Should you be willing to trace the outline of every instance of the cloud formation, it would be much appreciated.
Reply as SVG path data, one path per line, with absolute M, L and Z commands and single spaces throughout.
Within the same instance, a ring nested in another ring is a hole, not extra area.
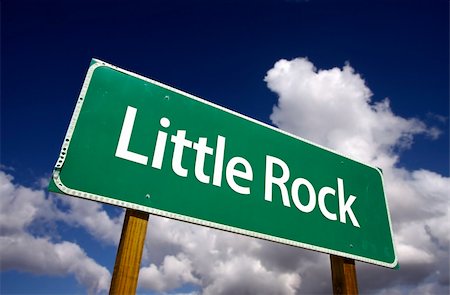
M 95 211 L 100 205 L 90 202 L 84 202 L 83 207 L 93 207 L 89 210 L 81 210 L 75 206 L 69 206 L 70 213 L 66 213 L 58 208 L 55 199 L 49 196 L 42 190 L 35 190 L 13 183 L 13 177 L 0 170 L 0 266 L 2 271 L 12 269 L 42 275 L 62 276 L 73 275 L 80 284 L 86 287 L 87 291 L 92 294 L 108 290 L 111 275 L 109 271 L 87 255 L 81 247 L 75 243 L 67 241 L 57 242 L 54 238 L 54 232 L 48 232 L 44 226 L 58 221 L 67 221 L 72 219 L 73 215 L 79 216 L 83 213 L 88 212 L 87 219 L 99 219 L 95 216 L 102 216 L 106 212 Z
M 67 211 L 60 215 L 60 218 L 73 226 L 78 226 L 86 229 L 90 235 L 98 240 L 111 245 L 118 245 L 122 228 L 122 225 L 125 214 L 125 210 L 121 210 L 121 214 L 113 218 L 109 216 L 100 203 L 85 200 L 71 197 L 69 198 L 61 198 L 60 201 L 63 205 L 68 207 Z
M 156 216 L 150 216 L 149 227 L 144 261 L 155 261 L 146 267 L 140 269 L 139 288 L 168 292 L 186 284 L 196 285 L 205 294 L 295 294 L 301 280 L 299 275 L 287 270 L 285 266 L 277 265 L 273 263 L 265 263 L 261 256 L 272 256 L 276 262 L 281 248 L 276 248 L 276 244 L 217 230 L 197 226 Z M 294 248 L 287 247 L 292 255 L 302 250 Z M 272 253 L 264 253 L 265 249 L 279 249 Z M 171 265 L 177 265 L 176 271 Z M 153 256 L 149 256 L 152 252 Z
M 178 288 L 187 283 L 195 284 L 199 284 L 199 280 L 194 276 L 191 262 L 184 254 L 180 254 L 177 256 L 165 256 L 162 264 L 159 268 L 154 264 L 152 264 L 148 267 L 144 267 L 141 269 L 139 274 L 142 287 L 148 289 L 159 291 L 170 290 Z
M 440 134 L 436 128 L 428 128 L 422 121 L 415 119 L 406 119 L 395 115 L 390 108 L 390 102 L 388 98 L 378 102 L 372 103 L 372 93 L 360 75 L 348 64 L 341 69 L 335 68 L 328 70 L 317 70 L 311 62 L 305 58 L 299 58 L 290 61 L 284 60 L 278 61 L 265 77 L 268 87 L 279 96 L 278 105 L 274 107 L 271 120 L 277 127 L 363 161 L 380 166 L 389 166 L 395 164 L 398 160 L 398 150 L 410 147 L 413 141 L 413 137 L 418 134 L 425 134 L 435 139 Z

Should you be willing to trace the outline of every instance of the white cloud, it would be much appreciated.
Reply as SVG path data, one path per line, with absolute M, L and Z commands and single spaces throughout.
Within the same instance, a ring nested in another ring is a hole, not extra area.
M 300 284 L 301 280 L 299 275 L 295 273 L 280 273 L 268 270 L 261 263 L 260 259 L 255 257 L 249 257 L 243 253 L 228 260 L 213 263 L 211 276 L 215 279 L 204 289 L 204 294 L 295 294 Z
M 199 279 L 194 276 L 191 261 L 184 255 L 180 254 L 176 256 L 165 256 L 163 263 L 159 268 L 154 264 L 152 264 L 148 267 L 141 268 L 139 275 L 139 285 L 144 288 L 159 291 L 165 291 L 175 289 L 181 287 L 184 283 L 199 284 Z
M 99 265 L 91 258 L 76 244 L 69 242 L 53 243 L 47 238 L 40 238 L 34 237 L 26 233 L 22 233 L 8 236 L 0 236 L 0 264 L 2 270 L 15 269 L 41 275 L 51 275 L 55 276 L 74 275 L 77 281 L 87 288 L 88 292 L 92 294 L 109 288 L 110 274 L 106 268 Z
M 81 226 L 87 230 L 92 236 L 98 240 L 114 245 L 118 245 L 120 238 L 125 211 L 123 210 L 119 216 L 112 218 L 107 214 L 100 203 L 72 197 L 61 197 L 61 202 L 70 208 L 60 217 L 66 222 L 74 226 Z
M 33 220 L 40 218 L 53 219 L 57 213 L 50 199 L 46 198 L 44 191 L 40 190 L 34 190 L 21 186 L 16 186 L 12 183 L 13 177 L 0 170 L 0 191 L 1 195 L 0 202 L 0 229 L 2 234 L 6 234 L 22 232 Z
M 74 216 L 80 216 L 84 213 L 89 214 L 84 219 L 100 223 L 106 220 L 106 224 L 111 224 L 104 216 L 105 212 L 101 210 L 95 205 L 82 205 L 83 210 L 69 202 L 70 215 L 59 210 L 54 197 L 47 196 L 43 190 L 35 190 L 13 183 L 13 177 L 0 170 L 0 267 L 2 271 L 12 269 L 43 275 L 62 276 L 73 275 L 80 284 L 86 287 L 89 294 L 109 290 L 110 275 L 109 271 L 89 257 L 79 245 L 69 241 L 53 242 L 53 232 L 47 233 L 44 228 L 40 235 L 33 234 L 31 229 L 38 224 L 43 225 L 57 221 L 71 221 Z M 89 222 L 85 222 L 87 229 L 91 226 Z M 100 229 L 103 226 L 96 224 Z M 94 209 L 89 210 L 85 207 Z
M 391 165 L 397 162 L 399 156 L 395 153 L 397 148 L 407 148 L 411 146 L 414 135 L 422 133 L 431 135 L 435 135 L 434 129 L 427 128 L 424 123 L 416 119 L 406 119 L 393 114 L 387 98 L 380 102 L 372 103 L 372 93 L 360 75 L 348 64 L 341 69 L 335 68 L 328 70 L 317 70 L 311 62 L 304 58 L 300 58 L 289 61 L 285 60 L 278 61 L 273 68 L 269 70 L 265 79 L 269 88 L 279 95 L 278 105 L 274 107 L 271 119 L 275 125 L 282 129 L 301 136 L 305 138 L 361 160 L 379 165 Z
M 151 261 L 150 266 L 141 268 L 139 285 L 141 289 L 148 289 L 167 292 L 176 289 L 182 281 L 200 286 L 205 294 L 240 294 L 244 292 L 255 294 L 294 294 L 300 283 L 300 276 L 270 264 L 263 264 L 260 256 L 266 244 L 270 247 L 275 244 L 216 230 L 154 216 L 150 216 L 146 245 L 144 253 L 144 261 Z M 168 272 L 168 263 L 180 265 L 178 271 Z M 181 278 L 180 273 L 188 275 Z M 296 250 L 300 249 L 290 248 Z

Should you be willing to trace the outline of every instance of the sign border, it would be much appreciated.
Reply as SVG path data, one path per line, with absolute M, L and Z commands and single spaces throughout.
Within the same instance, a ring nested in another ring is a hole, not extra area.
M 262 126 L 304 142 L 345 158 L 359 163 L 377 171 L 380 175 L 382 186 L 384 189 L 384 181 L 380 169 L 363 162 L 354 160 L 349 157 L 300 137 L 251 118 L 185 92 L 140 75 L 120 68 L 94 58 L 88 70 L 67 131 L 64 139 L 58 159 L 55 165 L 52 177 L 54 183 L 61 192 L 67 195 L 91 200 L 131 209 L 138 210 L 165 217 L 217 229 L 275 242 L 287 245 L 299 247 L 333 255 L 340 256 L 365 262 L 390 268 L 396 268 L 398 265 L 398 259 L 394 241 L 391 220 L 386 195 L 383 189 L 383 194 L 386 207 L 391 238 L 395 258 L 393 262 L 389 263 L 368 258 L 313 245 L 242 229 L 234 227 L 161 210 L 128 202 L 70 188 L 64 185 L 60 177 L 59 170 L 63 167 L 66 155 L 69 148 L 72 136 L 92 77 L 95 70 L 100 67 L 107 67 L 177 93 L 191 99 L 195 100 Z

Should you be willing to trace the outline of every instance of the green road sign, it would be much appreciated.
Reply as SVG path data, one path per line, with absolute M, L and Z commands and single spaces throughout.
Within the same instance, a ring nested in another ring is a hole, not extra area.
M 397 260 L 393 244 L 390 220 L 380 170 L 353 160 L 300 138 L 173 88 L 94 59 L 89 69 L 58 159 L 49 189 L 55 192 L 149 212 L 154 214 L 277 242 L 355 259 L 388 267 L 396 267 Z

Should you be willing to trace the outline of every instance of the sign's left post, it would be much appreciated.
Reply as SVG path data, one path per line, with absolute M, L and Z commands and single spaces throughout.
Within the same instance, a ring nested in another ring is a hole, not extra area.
M 109 294 L 135 294 L 136 292 L 140 266 L 147 228 L 149 213 L 126 208 L 126 213 L 122 230 L 121 237 L 117 253 L 110 289 Z

